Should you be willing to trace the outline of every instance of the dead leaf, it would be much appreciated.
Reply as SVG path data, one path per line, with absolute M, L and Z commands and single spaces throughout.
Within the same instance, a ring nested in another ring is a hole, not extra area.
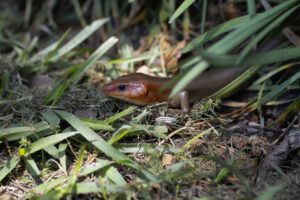
M 242 182 L 238 177 L 231 175 L 227 175 L 226 178 L 227 181 L 234 185 L 241 185 L 242 183 Z
M 165 167 L 170 165 L 174 162 L 172 162 L 173 160 L 173 156 L 170 154 L 166 154 L 164 153 L 162 157 L 162 165 Z
M 143 65 L 137 69 L 136 72 L 137 73 L 144 73 L 142 74 L 152 75 L 149 67 L 145 65 Z
M 180 58 L 182 54 L 181 55 L 181 50 L 185 47 L 186 43 L 186 41 L 184 40 L 180 42 L 173 48 L 173 49 L 169 51 L 165 54 L 164 55 L 164 59 L 165 67 L 167 68 L 171 68 L 177 66 L 179 58 Z M 172 71 L 174 72 L 178 70 L 176 69 Z M 168 48 L 163 48 L 164 50 Z

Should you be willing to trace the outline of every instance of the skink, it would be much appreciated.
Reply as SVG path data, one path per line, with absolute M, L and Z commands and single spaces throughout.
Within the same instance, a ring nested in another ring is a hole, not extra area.
M 172 78 L 165 78 L 155 77 L 147 75 L 140 73 L 135 73 L 123 76 L 120 77 L 107 84 L 102 87 L 102 92 L 107 95 L 111 97 L 119 99 L 132 103 L 139 105 L 146 105 L 155 102 L 168 102 L 170 107 L 177 107 L 181 106 L 182 111 L 185 113 L 189 112 L 190 108 L 190 103 L 201 99 L 209 96 L 220 89 L 227 85 L 245 71 L 248 68 L 242 67 L 231 67 L 229 68 L 221 68 L 213 70 L 208 71 L 201 74 L 190 83 L 184 90 L 179 93 L 173 98 L 169 100 L 169 95 L 174 85 L 173 85 L 167 89 L 161 91 L 162 86 L 168 82 Z

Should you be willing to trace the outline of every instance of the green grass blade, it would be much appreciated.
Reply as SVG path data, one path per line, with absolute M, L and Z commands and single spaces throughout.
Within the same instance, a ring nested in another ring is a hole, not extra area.
M 214 128 L 210 128 L 208 129 L 203 131 L 195 136 L 191 139 L 181 148 L 180 152 L 183 153 L 186 148 L 196 140 L 200 137 L 203 137 L 205 135 L 210 134 L 213 129 Z
M 30 174 L 34 177 L 38 177 L 41 173 L 37 166 L 37 165 L 34 160 L 33 160 L 31 156 L 26 156 L 28 157 L 24 157 L 25 164 L 26 168 Z
M 258 65 L 269 64 L 279 62 L 287 61 L 291 59 L 299 58 L 300 52 L 300 47 L 291 47 L 289 48 L 279 49 L 271 51 L 265 52 L 255 53 L 251 54 L 244 59 L 240 64 L 240 66 L 247 66 Z M 199 54 L 212 65 L 220 67 L 229 67 L 236 66 L 236 60 L 238 59 L 239 55 L 231 55 L 233 54 L 223 55 L 217 54 L 202 50 L 201 51 L 200 49 Z
M 203 34 L 205 30 L 206 15 L 207 9 L 207 0 L 203 0 L 202 11 L 201 26 L 201 34 Z
M 56 54 L 58 50 L 61 46 L 68 35 L 71 29 L 68 29 L 63 35 L 59 41 L 58 42 L 54 49 L 50 52 L 43 63 L 45 65 L 47 65 L 50 59 Z
M 291 7 L 295 4 L 296 4 L 298 0 L 288 0 L 271 9 L 267 11 L 266 11 L 260 15 L 258 15 L 254 18 L 246 23 L 242 24 L 244 25 L 238 29 L 234 31 L 218 42 L 211 46 L 208 50 L 209 52 L 213 52 L 219 54 L 227 53 L 233 49 L 246 39 L 252 35 L 256 32 L 261 29 L 272 21 L 287 9 Z
M 26 151 L 25 156 L 27 156 L 46 147 L 50 145 L 52 145 L 64 140 L 65 139 L 67 138 L 75 135 L 79 133 L 77 132 L 69 132 L 65 133 L 57 134 L 42 138 L 31 144 L 27 146 L 26 147 Z
M 175 12 L 171 17 L 168 23 L 170 23 L 170 24 L 174 22 L 176 18 L 182 14 L 195 0 L 184 0 L 184 2 L 177 8 Z
M 81 167 L 79 171 L 78 172 L 78 176 L 86 176 L 99 170 L 109 166 L 117 162 L 113 161 L 104 160 L 101 162 L 95 162 L 85 166 Z
M 202 34 L 201 34 L 195 38 L 189 43 L 186 46 L 182 51 L 182 53 L 186 53 L 198 47 L 199 47 L 206 42 L 226 32 L 238 27 L 249 20 L 249 16 L 247 15 L 248 16 L 243 16 L 233 19 L 221 24 Z
M 205 61 L 202 61 L 197 64 L 184 75 L 178 82 L 174 87 L 171 92 L 169 96 L 171 98 L 172 98 L 181 91 L 194 79 L 210 65 Z
M 67 53 L 73 49 L 87 38 L 93 33 L 97 30 L 103 25 L 110 20 L 108 18 L 104 18 L 95 21 L 90 25 L 86 27 L 81 31 L 73 38 L 58 50 L 56 54 L 50 59 L 49 60 L 50 62 L 54 62 L 58 60 L 59 58 Z
M 253 199 L 256 200 L 267 200 L 272 199 L 272 198 L 275 194 L 276 193 L 283 189 L 285 186 L 284 182 L 283 184 L 282 182 L 281 184 L 269 187 L 264 193 L 259 196 Z
M 65 171 L 67 170 L 66 159 L 66 148 L 69 146 L 65 143 L 60 143 L 58 149 L 59 153 L 58 154 L 59 160 L 61 165 Z
M 0 171 L 0 182 L 15 168 L 18 164 L 20 160 L 19 160 L 18 156 L 14 156 L 14 157 L 10 159 Z
M 14 128 L 10 128 L 0 129 L 0 138 L 2 138 L 4 136 L 9 136 L 7 135 L 22 133 L 30 131 L 34 131 L 36 129 L 33 127 L 12 127 Z
M 202 158 L 214 161 L 215 162 L 218 164 L 220 164 L 222 167 L 227 169 L 232 173 L 239 178 L 248 189 L 249 190 L 250 190 L 250 186 L 247 178 L 235 167 L 229 164 L 217 157 L 213 156 L 201 156 Z
M 58 41 L 54 43 L 44 49 L 32 56 L 29 60 L 31 62 L 41 61 L 52 51 L 56 48 L 58 43 L 60 42 Z
M 60 122 L 60 118 L 50 109 L 49 109 L 45 112 L 43 111 L 39 112 L 45 120 L 53 126 L 56 127 L 58 127 Z
M 133 124 L 133 126 L 131 130 L 130 129 L 128 135 L 132 136 L 133 135 L 137 135 L 141 134 L 146 133 L 153 136 L 163 139 L 167 138 L 166 137 L 166 132 L 167 134 L 168 130 L 165 126 L 151 125 L 147 125 Z
M 233 92 L 243 83 L 250 79 L 255 73 L 263 67 L 259 65 L 255 65 L 257 66 L 252 66 L 252 67 L 248 69 L 242 74 L 237 78 L 227 85 L 210 96 L 210 98 L 219 98 L 223 97 L 227 95 L 229 95 Z
M 269 101 L 272 100 L 281 94 L 285 88 L 291 84 L 299 79 L 300 79 L 300 71 L 299 71 L 287 80 L 285 81 L 280 85 L 276 87 L 271 91 L 262 97 L 261 101 L 260 102 L 255 104 L 255 107 L 263 105 Z
M 6 136 L 7 141 L 12 142 L 10 141 L 15 141 L 21 139 L 23 137 L 27 137 L 32 135 L 35 134 L 45 133 L 46 132 L 50 134 L 52 131 L 50 129 L 51 127 L 45 123 L 43 122 L 39 122 L 41 123 L 34 124 L 32 128 L 34 129 L 32 130 L 23 132 L 19 132 L 12 134 Z
M 32 4 L 33 0 L 30 0 L 26 1 L 24 16 L 24 26 L 27 27 L 28 27 L 29 21 L 30 21 L 30 17 L 32 13 Z
M 118 39 L 114 37 L 111 37 L 103 43 L 87 60 L 83 63 L 82 64 L 75 73 L 74 72 L 70 78 L 70 81 L 74 83 L 75 83 L 81 79 L 81 78 L 88 69 L 102 56 L 113 46 L 118 42 Z
M 76 187 L 75 192 L 76 190 L 76 194 L 80 194 L 97 193 L 101 193 L 103 192 L 101 187 L 95 182 L 83 182 L 81 183 L 77 183 L 75 187 Z M 124 194 L 129 198 L 125 198 L 126 199 L 130 198 L 132 191 L 126 188 L 114 185 L 110 185 L 106 184 L 104 186 L 106 193 L 119 194 Z M 121 200 L 122 198 L 124 199 L 124 196 L 121 196 Z
M 119 64 L 124 63 L 137 62 L 150 59 L 154 57 L 162 55 L 161 54 L 161 52 L 153 52 L 155 53 L 145 54 L 141 55 L 127 58 L 122 58 L 113 60 L 107 63 L 108 64 Z M 162 52 L 165 53 L 169 50 L 165 50 L 165 51 Z
M 75 10 L 76 14 L 79 19 L 80 23 L 82 27 L 85 27 L 87 24 L 83 16 L 82 9 L 80 6 L 80 4 L 78 0 L 71 0 L 72 3 Z
M 136 143 L 118 143 L 113 145 L 116 148 L 120 151 L 124 153 L 129 153 L 133 154 L 140 153 L 154 153 L 158 152 L 167 153 L 172 153 L 177 154 L 181 151 L 180 150 L 169 145 L 159 145 L 159 146 L 155 144 L 145 143 L 138 144 Z
M 26 199 L 34 199 L 35 193 L 40 195 L 45 193 L 51 190 L 57 186 L 61 184 L 65 181 L 66 178 L 64 176 L 60 176 L 60 177 L 56 179 L 52 179 L 41 184 L 31 190 L 25 198 Z
M 100 150 L 109 156 L 116 160 L 126 160 L 132 163 L 132 166 L 135 166 L 133 161 L 110 145 L 91 129 L 76 117 L 73 115 L 67 112 L 56 110 L 55 111 L 61 118 L 65 120 L 74 128 L 78 131 L 79 131 L 81 135 L 95 146 Z
M 248 12 L 250 16 L 250 19 L 254 18 L 256 14 L 255 3 L 255 1 L 251 0 L 247 0 L 247 4 Z
M 86 61 L 80 64 L 75 65 L 69 69 L 57 83 L 55 83 L 54 87 L 45 98 L 42 103 L 47 104 L 51 102 L 52 100 L 52 105 L 54 105 L 60 97 L 61 95 L 69 85 L 71 83 L 77 83 L 88 69 L 107 51 L 118 41 L 115 37 L 111 37 L 98 48 Z M 68 80 L 64 80 L 61 86 L 59 84 L 61 80 L 62 82 L 63 78 L 67 78 L 70 74 L 72 74 L 70 78 Z
M 55 93 L 55 96 L 53 96 L 53 99 L 51 104 L 52 106 L 56 104 L 57 101 L 69 85 L 69 81 L 67 80 L 65 81 L 60 85 L 59 86 Z
M 110 145 L 91 129 L 76 117 L 73 115 L 67 112 L 56 110 L 55 111 L 59 116 L 65 120 L 74 128 L 79 131 L 84 138 L 90 142 L 97 148 L 104 153 L 112 158 L 117 161 L 123 160 L 126 165 L 136 170 L 138 169 L 138 165 L 128 157 Z M 150 180 L 155 181 L 158 179 L 155 176 L 148 172 L 144 170 L 140 170 L 142 171 L 140 172 Z
M 277 68 L 262 76 L 252 83 L 252 86 L 254 86 L 258 85 L 262 83 L 273 76 L 281 72 L 286 69 L 287 69 L 296 65 L 298 63 L 290 63 L 288 64 L 287 64 Z
M 124 125 L 118 129 L 111 137 L 108 141 L 109 144 L 112 145 L 121 139 L 127 134 L 128 134 L 129 130 L 133 127 L 126 125 Z
M 77 64 L 69 68 L 60 78 L 57 82 L 56 81 L 52 87 L 52 89 L 44 99 L 41 103 L 45 105 L 50 103 L 55 97 L 58 91 L 61 86 L 60 84 L 64 82 L 66 78 L 70 76 L 70 75 L 75 73 L 81 65 L 81 63 Z
M 112 166 L 109 166 L 107 170 L 106 169 L 105 174 L 107 177 L 109 179 L 114 183 L 119 186 L 123 186 L 127 184 L 127 183 L 117 169 Z M 98 159 L 97 158 L 97 162 L 103 162 L 106 160 Z
M 110 126 L 108 122 L 95 119 L 84 118 L 80 118 L 81 122 L 82 121 L 88 126 L 94 130 L 102 130 L 113 131 L 115 130 L 111 125 Z
M 279 26 L 281 22 L 282 22 L 290 15 L 296 10 L 300 7 L 299 6 L 295 6 L 286 12 L 281 15 L 277 18 L 265 28 L 256 36 L 252 39 L 250 43 L 242 50 L 236 62 L 238 64 L 246 57 L 251 50 L 252 49 L 257 45 L 259 41 L 265 37 L 270 31 Z
M 110 123 L 108 124 L 112 123 L 117 120 L 123 117 L 124 116 L 125 116 L 133 112 L 136 108 L 137 107 L 130 107 L 126 109 L 121 112 L 114 115 L 105 120 L 105 122 Z

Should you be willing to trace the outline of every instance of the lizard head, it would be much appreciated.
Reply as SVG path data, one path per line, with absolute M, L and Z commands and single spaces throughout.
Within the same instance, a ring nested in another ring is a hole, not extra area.
M 135 74 L 131 74 L 129 75 L 122 76 L 114 80 L 109 83 L 104 85 L 102 88 L 102 92 L 108 96 L 125 101 L 133 103 L 139 105 L 145 105 L 149 103 L 147 98 L 148 94 L 148 90 L 146 81 L 142 78 L 140 78 L 147 75 Z

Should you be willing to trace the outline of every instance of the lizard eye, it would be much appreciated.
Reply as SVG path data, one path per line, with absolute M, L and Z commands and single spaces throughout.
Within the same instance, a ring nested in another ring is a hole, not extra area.
M 124 85 L 119 85 L 118 88 L 119 91 L 124 91 L 126 88 L 126 86 Z

